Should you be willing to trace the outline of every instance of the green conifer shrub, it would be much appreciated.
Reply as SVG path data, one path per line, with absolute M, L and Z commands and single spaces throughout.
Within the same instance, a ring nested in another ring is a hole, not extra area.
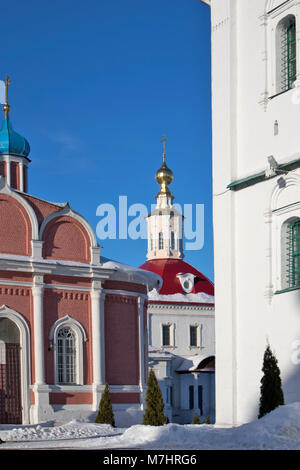
M 148 381 L 147 382 L 146 401 L 145 414 L 144 412 L 142 424 L 146 425 L 159 426 L 166 424 L 168 420 L 164 415 L 164 406 L 162 394 L 153 369 L 151 369 L 149 373 Z
M 107 383 L 102 394 L 99 406 L 99 410 L 95 420 L 96 423 L 100 423 L 109 424 L 115 427 L 115 424 L 114 415 L 111 402 L 109 388 Z
M 268 345 L 265 351 L 263 361 L 263 376 L 261 380 L 260 397 L 259 413 L 258 418 L 262 417 L 273 410 L 279 406 L 284 404 L 284 397 L 281 384 L 280 370 L 278 366 L 278 362 L 276 357 L 272 352 L 269 345 Z

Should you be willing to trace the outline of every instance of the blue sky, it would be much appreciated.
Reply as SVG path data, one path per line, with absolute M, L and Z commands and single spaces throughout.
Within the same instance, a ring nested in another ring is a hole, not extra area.
M 127 196 L 128 204 L 141 203 L 151 208 L 159 188 L 153 176 L 161 164 L 161 135 L 166 134 L 167 165 L 174 171 L 174 181 L 170 187 L 178 204 L 205 204 L 204 245 L 201 250 L 185 251 L 185 259 L 213 280 L 212 188 L 211 153 L 210 26 L 209 8 L 197 0 L 43 0 L 16 0 L 2 5 L 1 37 L 1 80 L 8 74 L 11 80 L 9 92 L 11 111 L 10 115 L 15 130 L 26 136 L 31 146 L 29 180 L 29 193 L 54 202 L 67 202 L 87 219 L 95 230 L 100 218 L 96 216 L 96 208 L 103 203 L 113 204 L 118 211 L 119 196 Z M 98 241 L 103 247 L 102 255 L 135 266 L 142 264 L 146 256 L 146 240 L 107 239 Z

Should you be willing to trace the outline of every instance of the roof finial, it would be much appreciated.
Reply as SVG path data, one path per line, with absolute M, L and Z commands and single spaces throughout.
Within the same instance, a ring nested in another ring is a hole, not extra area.
M 165 153 L 165 145 L 166 137 L 164 134 L 162 137 L 161 143 L 162 141 L 163 147 L 163 162 L 165 163 L 166 154 Z
M 10 107 L 8 103 L 8 87 L 10 83 L 11 83 L 8 75 L 6 75 L 5 84 L 5 103 L 3 107 L 4 113 L 4 117 L 7 118 L 8 116 L 9 110 L 10 112 Z

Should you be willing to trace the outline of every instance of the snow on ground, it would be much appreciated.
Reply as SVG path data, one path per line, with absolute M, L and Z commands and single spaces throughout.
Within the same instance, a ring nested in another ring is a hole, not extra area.
M 263 418 L 234 428 L 222 428 L 211 425 L 190 425 L 169 424 L 157 427 L 152 426 L 136 425 L 129 428 L 114 428 L 109 425 L 91 423 L 75 420 L 63 425 L 55 426 L 46 424 L 34 425 L 0 425 L 0 438 L 5 442 L 0 445 L 0 449 L 122 449 L 197 450 L 225 450 L 229 449 L 242 450 L 250 449 L 255 450 L 277 449 L 292 450 L 300 449 L 300 403 L 294 403 L 289 405 L 281 406 Z

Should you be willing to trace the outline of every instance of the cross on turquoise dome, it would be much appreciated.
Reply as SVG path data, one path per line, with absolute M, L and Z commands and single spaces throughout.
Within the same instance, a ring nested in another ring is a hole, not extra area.
M 12 155 L 24 157 L 28 156 L 30 152 L 30 146 L 26 138 L 17 133 L 13 128 L 9 118 L 7 115 L 3 120 L 0 132 L 0 155 Z

